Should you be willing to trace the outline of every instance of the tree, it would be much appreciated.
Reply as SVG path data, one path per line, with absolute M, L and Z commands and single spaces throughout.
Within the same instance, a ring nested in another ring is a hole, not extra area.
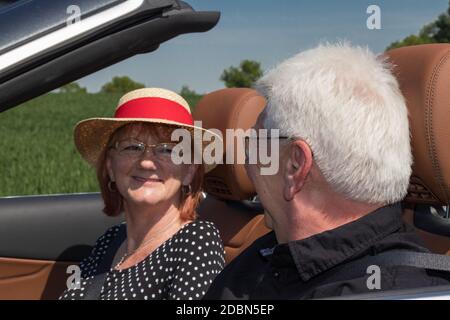
M 71 82 L 73 83 L 69 83 L 59 88 L 59 92 L 62 93 L 87 93 L 87 91 L 85 87 L 81 87 L 77 82 Z
M 232 66 L 225 70 L 223 72 L 220 78 L 221 82 L 222 80 L 228 88 L 233 87 L 252 87 L 255 82 L 261 77 L 263 73 L 260 63 L 252 60 L 242 60 L 238 68 Z
M 449 3 L 449 7 L 446 12 L 442 14 L 433 22 L 424 26 L 420 31 L 418 35 L 411 35 L 407 37 L 402 40 L 391 43 L 387 48 L 387 50 L 400 47 L 414 45 L 432 43 L 446 43 L 450 42 L 450 1 Z
M 101 89 L 101 92 L 108 93 L 119 93 L 123 94 L 133 90 L 145 87 L 143 83 L 136 82 L 127 76 L 122 76 L 120 77 L 116 76 L 109 82 L 103 85 Z
M 386 50 L 388 50 L 401 47 L 408 46 L 423 44 L 433 43 L 434 42 L 432 38 L 426 38 L 415 35 L 410 35 L 402 40 L 394 42 L 389 45 Z
M 191 108 L 191 109 L 195 109 L 196 106 L 198 102 L 203 96 L 203 95 L 197 93 L 193 90 L 191 90 L 188 86 L 184 85 L 181 90 L 180 93 L 181 96 L 187 101 Z
M 449 9 L 447 13 L 443 14 L 441 14 L 438 18 L 436 22 L 435 20 L 436 31 L 433 36 L 433 38 L 435 42 L 446 43 L 450 42 L 450 3 L 449 5 Z

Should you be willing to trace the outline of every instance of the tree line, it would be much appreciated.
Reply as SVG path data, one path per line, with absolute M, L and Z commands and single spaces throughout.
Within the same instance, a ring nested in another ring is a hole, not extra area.
M 410 35 L 399 41 L 395 41 L 388 46 L 386 50 L 407 46 L 424 44 L 435 43 L 450 43 L 450 0 L 449 2 L 449 7 L 446 12 L 444 12 L 438 16 L 438 18 L 432 22 L 423 26 L 417 34 Z
M 260 63 L 252 60 L 243 60 L 238 67 L 232 66 L 224 70 L 220 78 L 224 83 L 226 87 L 252 87 L 254 83 L 263 73 Z M 112 80 L 104 84 L 101 88 L 100 93 L 117 93 L 122 94 L 137 89 L 145 87 L 145 84 L 135 81 L 127 76 L 114 76 Z M 86 93 L 87 91 L 86 87 L 82 87 L 76 82 L 72 82 L 59 88 L 59 93 Z M 181 88 L 180 95 L 186 98 L 188 97 L 190 101 L 197 101 L 203 96 L 197 93 L 186 85 Z

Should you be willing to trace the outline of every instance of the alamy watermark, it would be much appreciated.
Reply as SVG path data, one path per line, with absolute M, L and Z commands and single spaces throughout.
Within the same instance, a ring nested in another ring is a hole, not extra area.
M 66 273 L 71 275 L 67 278 L 66 285 L 69 290 L 81 289 L 81 270 L 79 266 L 77 265 L 69 265 L 66 270 Z
M 202 163 L 210 165 L 215 164 L 250 164 L 259 166 L 261 175 L 273 175 L 277 173 L 279 168 L 280 146 L 280 138 L 278 129 L 249 129 L 244 131 L 243 129 L 226 129 L 225 140 L 221 131 L 217 129 L 209 129 L 209 131 L 195 130 L 193 134 L 189 130 L 182 128 L 178 128 L 173 131 L 171 137 L 172 142 L 178 142 L 172 151 L 171 157 L 174 164 L 200 164 Z M 195 121 L 194 125 L 198 127 L 202 125 L 202 121 Z M 225 146 L 221 141 L 226 140 Z
M 71 5 L 66 8 L 66 12 L 69 16 L 66 20 L 66 25 L 68 26 L 72 25 L 81 21 L 81 8 L 77 5 Z
M 370 275 L 367 279 L 366 281 L 366 285 L 369 290 L 380 290 L 381 288 L 381 271 L 379 266 L 375 265 L 371 265 L 366 269 L 366 273 Z
M 381 10 L 379 6 L 377 5 L 369 5 L 367 8 L 366 13 L 371 15 L 367 18 L 366 23 L 366 25 L 369 30 L 380 30 L 381 28 Z

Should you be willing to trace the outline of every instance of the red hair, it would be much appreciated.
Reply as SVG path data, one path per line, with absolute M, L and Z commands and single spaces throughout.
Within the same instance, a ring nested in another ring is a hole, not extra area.
M 144 132 L 149 135 L 154 135 L 161 139 L 169 137 L 171 133 L 176 127 L 143 123 L 134 123 L 136 124 L 127 125 L 116 130 L 111 136 L 109 142 L 102 152 L 96 170 L 101 193 L 104 203 L 103 212 L 109 216 L 117 216 L 124 210 L 123 199 L 117 189 L 111 191 L 109 186 L 111 182 L 107 169 L 106 162 L 110 147 L 116 140 L 119 134 L 126 134 L 137 129 L 140 132 Z M 204 176 L 204 165 L 200 163 L 197 167 L 191 183 L 191 193 L 185 194 L 181 189 L 180 216 L 183 220 L 192 220 L 196 219 L 197 215 L 195 210 L 201 199 L 202 187 Z M 192 148 L 194 147 L 192 142 Z

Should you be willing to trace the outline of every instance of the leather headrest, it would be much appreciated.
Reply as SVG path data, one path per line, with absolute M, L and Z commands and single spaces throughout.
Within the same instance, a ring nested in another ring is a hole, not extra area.
M 450 184 L 450 44 L 431 44 L 405 47 L 388 51 L 386 55 L 394 66 L 393 70 L 399 82 L 402 93 L 405 97 L 409 113 L 412 149 L 413 155 L 413 172 L 406 202 L 445 205 L 449 204 L 450 194 L 449 188 Z
M 195 120 L 201 120 L 203 128 L 208 129 L 214 128 L 218 129 L 222 132 L 224 145 L 224 164 L 220 164 L 206 175 L 204 183 L 204 188 L 207 193 L 223 199 L 232 200 L 243 200 L 248 199 L 255 194 L 255 190 L 250 180 L 247 175 L 243 164 L 225 164 L 225 158 L 227 153 L 234 152 L 234 159 L 237 159 L 237 137 L 234 138 L 233 149 L 231 149 L 226 136 L 226 129 L 240 129 L 247 130 L 253 126 L 259 114 L 265 106 L 266 102 L 264 98 L 258 94 L 256 90 L 244 88 L 230 88 L 216 91 L 205 95 L 199 102 L 195 109 L 193 116 Z

